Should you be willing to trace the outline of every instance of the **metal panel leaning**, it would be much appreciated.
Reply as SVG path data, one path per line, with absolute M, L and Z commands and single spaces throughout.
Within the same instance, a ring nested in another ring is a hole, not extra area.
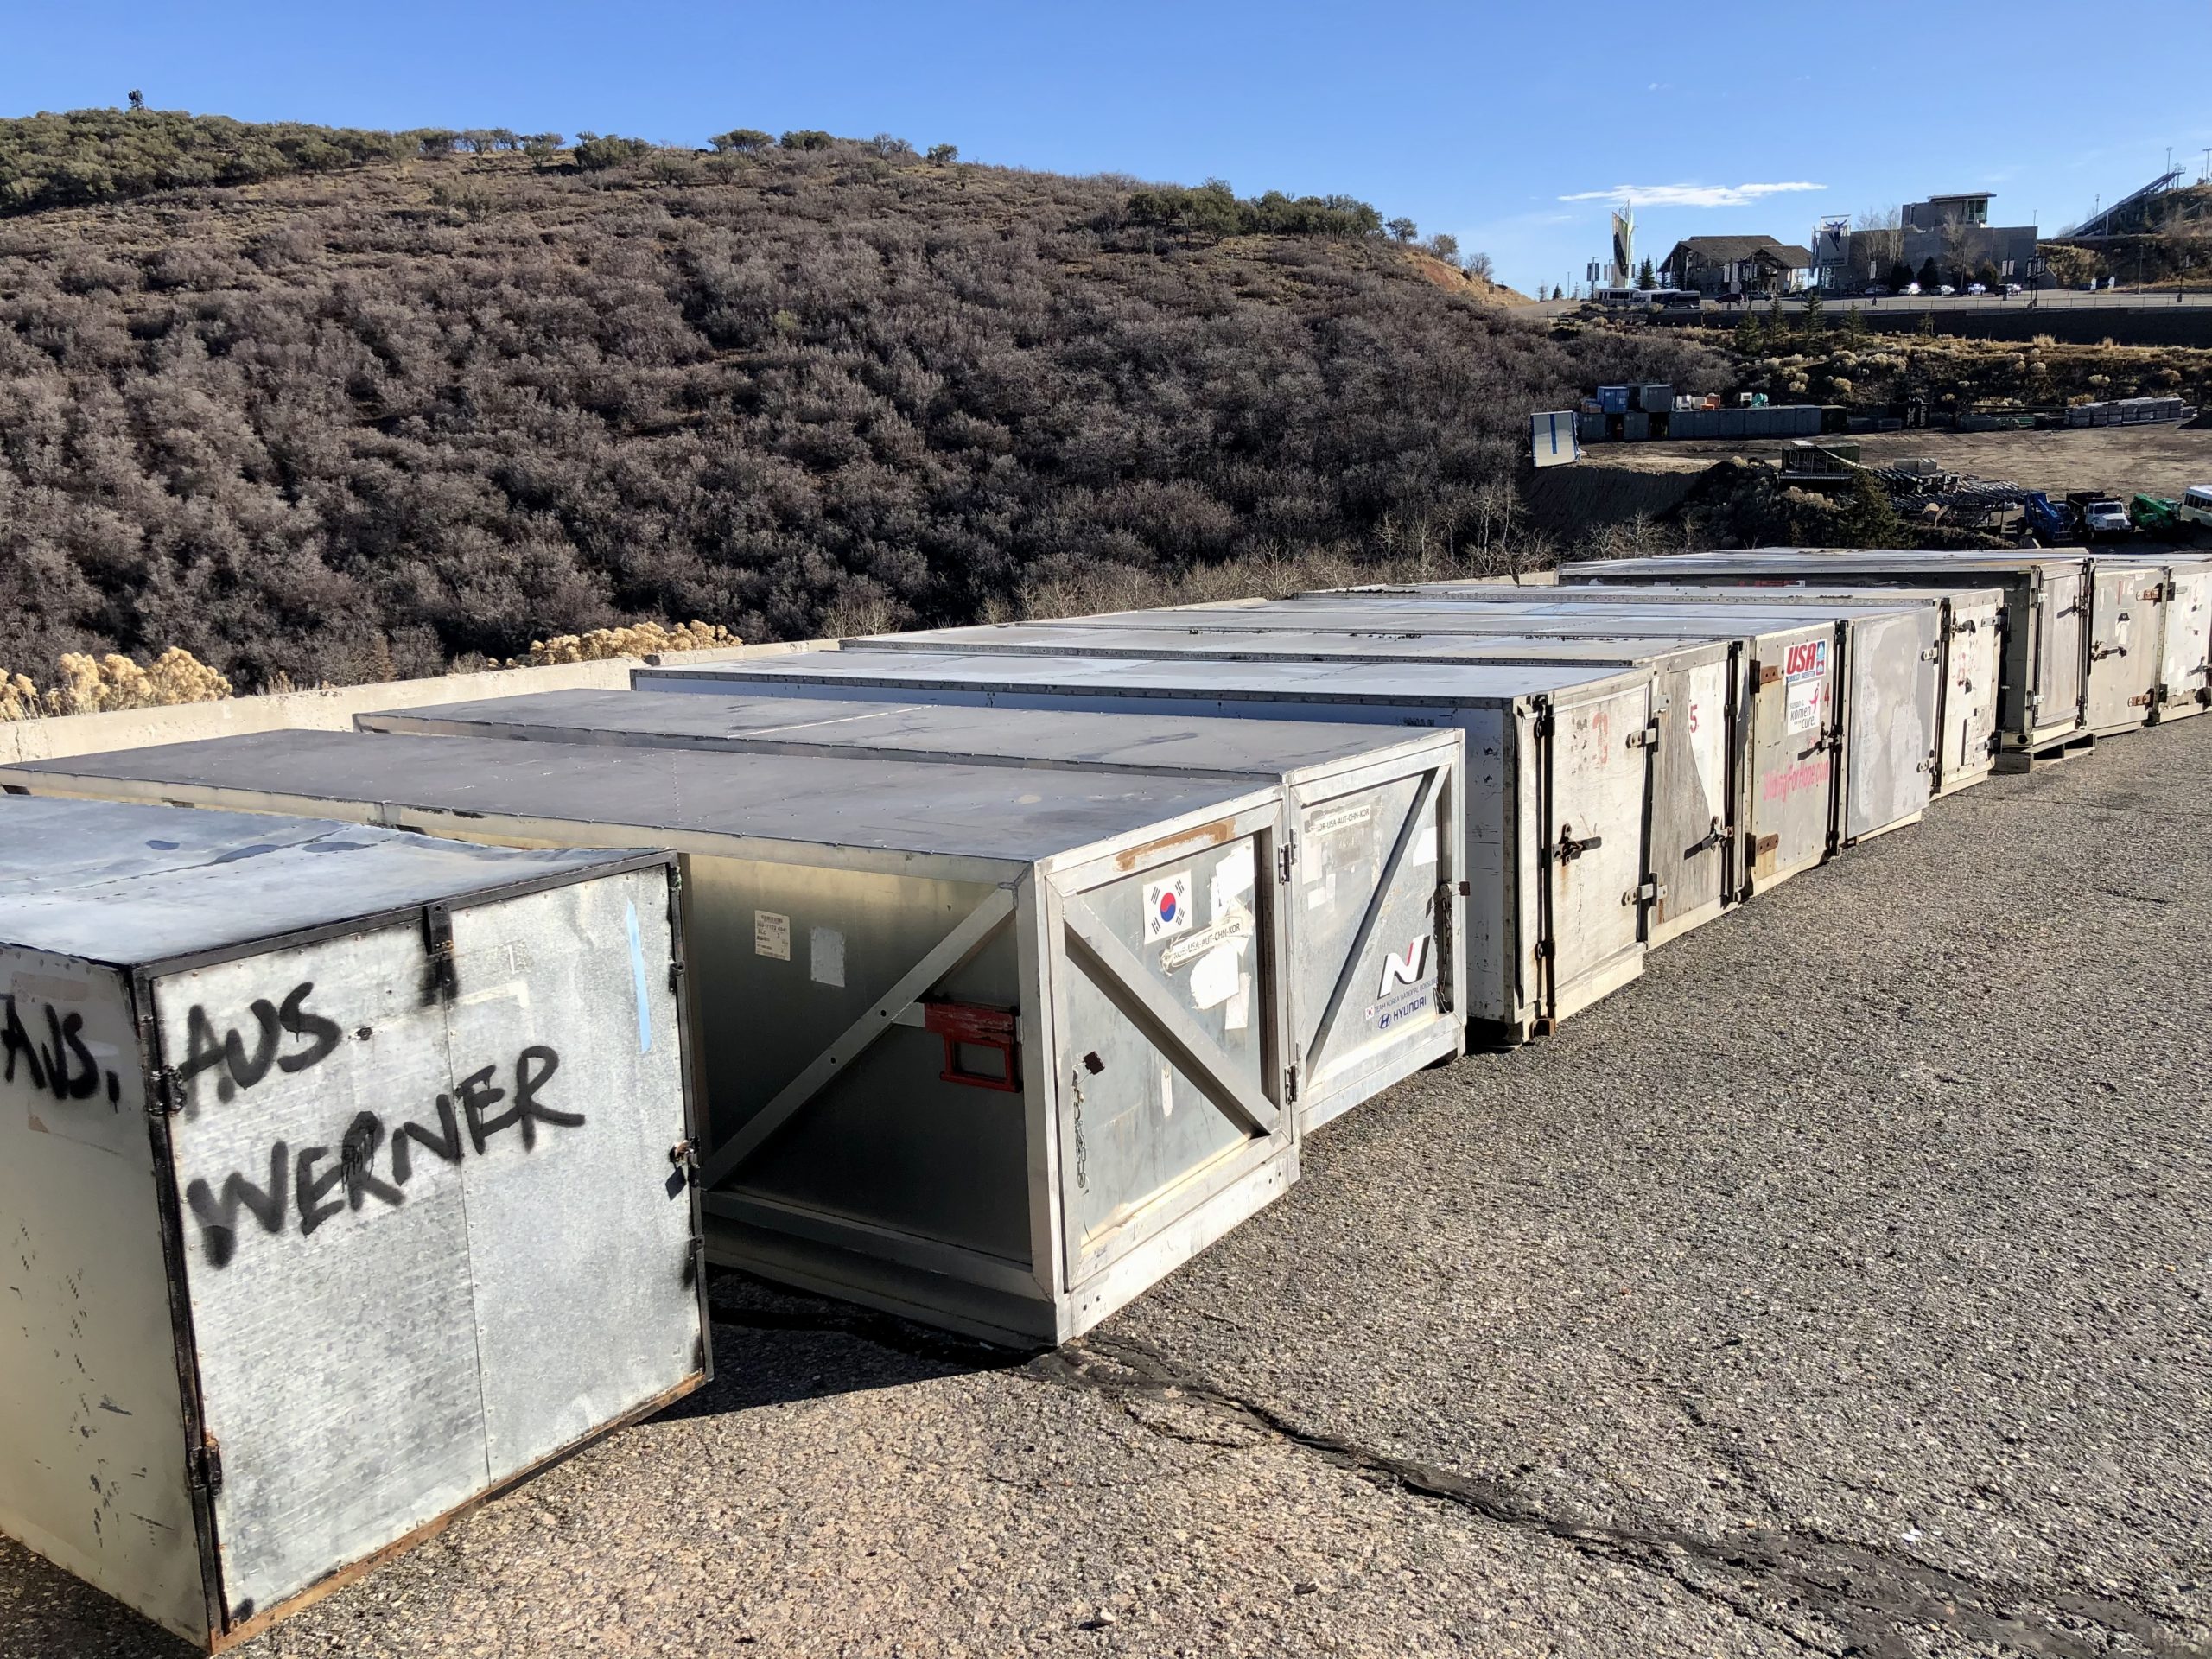
M 1641 974 L 1645 947 L 1643 917 L 1653 887 L 1648 854 L 1652 766 L 1650 671 L 1540 664 L 1408 665 L 1344 660 L 1260 662 L 848 651 L 811 652 L 742 663 L 638 671 L 639 689 L 839 700 L 888 698 L 1000 709 L 1046 709 L 1452 728 L 1465 734 L 1467 778 L 1463 869 L 1471 887 L 1466 911 L 1467 1011 L 1470 1039 L 1512 1044 L 1544 1030 Z M 1300 880 L 1308 888 L 1325 873 L 1300 861 Z
M 356 825 L 136 804 L 0 798 L 0 1191 L 14 1293 L 0 1337 L 0 1529 L 202 1649 L 227 1649 L 550 1459 L 700 1385 L 709 1363 L 696 1197 L 677 1165 L 690 1136 L 673 860 L 661 853 L 530 852 L 443 844 Z
M 1281 963 L 1281 785 L 1219 779 L 347 733 L 281 732 L 10 768 L 0 779 L 45 792 L 148 797 L 264 810 L 314 810 L 457 839 L 536 847 L 658 844 L 683 853 L 689 971 L 709 1128 L 700 1172 L 709 1257 L 787 1281 L 1014 1344 L 1059 1342 L 1085 1330 L 1285 1190 L 1298 1170 Z
M 357 715 L 360 730 L 977 765 L 1280 782 L 1290 815 L 1283 848 L 1300 889 L 1285 918 L 1299 1129 L 1312 1130 L 1425 1065 L 1458 1054 L 1464 1042 L 1465 876 L 1460 868 L 1464 745 L 1458 731 L 1263 721 L 1230 723 L 1166 715 L 979 709 L 897 701 L 793 706 L 779 698 L 584 690 Z

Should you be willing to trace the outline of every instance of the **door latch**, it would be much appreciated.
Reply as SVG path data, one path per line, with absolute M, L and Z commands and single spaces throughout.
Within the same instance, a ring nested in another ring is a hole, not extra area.
M 1552 847 L 1545 849 L 1548 855 L 1554 856 L 1561 861 L 1571 861 L 1603 845 L 1602 836 L 1592 836 L 1578 841 L 1572 834 L 1570 826 L 1563 824 L 1560 828 L 1558 842 Z

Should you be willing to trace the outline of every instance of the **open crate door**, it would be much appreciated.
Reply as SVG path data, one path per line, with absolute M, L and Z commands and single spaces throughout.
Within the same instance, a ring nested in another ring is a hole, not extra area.
M 213 1514 L 224 1627 L 232 1634 L 312 1587 L 335 1567 L 365 1559 L 607 1424 L 697 1382 L 705 1364 L 692 1203 L 670 1150 L 687 1138 L 665 874 L 657 869 L 424 912 L 423 925 L 325 937 L 162 976 L 153 987 L 202 1423 L 192 1467 Z
M 1452 933 L 1460 861 L 1461 811 L 1452 768 L 1442 760 L 1421 771 L 1374 769 L 1300 787 L 1293 802 L 1294 846 L 1285 901 L 1294 912 L 1286 929 L 1295 959 L 1290 976 L 1292 1062 L 1298 1066 L 1302 1121 L 1308 1128 L 1364 1096 L 1360 1080 L 1384 1068 L 1391 1053 L 1423 1045 L 1439 1027 L 1456 1024 L 1455 943 Z M 1315 1116 L 1315 1102 L 1332 1102 Z
M 1541 1016 L 1550 1022 L 1568 1016 L 1633 977 L 1643 953 L 1643 907 L 1651 895 L 1648 861 L 1651 766 L 1658 736 L 1651 722 L 1652 691 L 1649 685 L 1554 704 L 1546 714 L 1540 773 L 1539 824 L 1542 867 L 1540 982 L 1545 988 Z
M 1167 840 L 1053 873 L 1048 880 L 1048 925 L 1063 938 L 1065 965 L 1052 987 L 1058 1071 L 1059 1188 L 1068 1285 L 1077 1287 L 1281 1153 L 1294 1135 L 1287 1083 L 1275 806 L 1250 810 Z

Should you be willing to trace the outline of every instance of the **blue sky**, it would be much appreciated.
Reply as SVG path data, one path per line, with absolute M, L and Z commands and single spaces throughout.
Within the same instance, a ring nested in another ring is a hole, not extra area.
M 1225 177 L 1241 192 L 1350 193 L 1490 253 L 1516 286 L 1575 282 L 1605 247 L 1606 211 L 1619 186 L 1638 194 L 1639 250 L 1660 256 L 1680 235 L 1763 232 L 1804 241 L 1815 219 L 1964 188 L 1996 191 L 1995 219 L 2059 227 L 2156 175 L 2170 147 L 2194 176 L 2212 142 L 2212 6 L 2204 0 L 1869 0 L 1818 9 L 1674 4 L 1138 3 L 663 3 L 663 0 L 347 5 L 226 0 L 165 5 L 0 0 L 0 113 L 120 104 L 133 86 L 160 107 L 387 128 L 432 124 L 613 131 L 690 144 L 735 124 L 955 143 L 966 158 L 1076 173 L 1116 171 L 1164 181 Z

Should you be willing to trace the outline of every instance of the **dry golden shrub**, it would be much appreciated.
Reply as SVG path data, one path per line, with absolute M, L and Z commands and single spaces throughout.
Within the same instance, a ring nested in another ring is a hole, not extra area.
M 171 647 L 148 667 L 115 652 L 97 658 L 86 653 L 64 653 L 58 661 L 59 683 L 38 699 L 38 711 L 49 715 L 63 715 L 221 700 L 233 694 L 228 679 L 181 647 Z M 25 700 L 11 683 L 11 696 L 0 708 Z M 31 683 L 16 676 L 21 687 L 28 691 Z
M 37 688 L 28 677 L 0 671 L 0 721 L 22 720 L 38 717 L 42 711 Z
M 616 628 L 591 630 L 580 635 L 563 635 L 531 644 L 530 651 L 513 665 L 542 665 L 594 661 L 615 658 L 734 646 L 741 642 L 734 633 L 719 625 L 695 620 L 669 627 L 651 620 Z

